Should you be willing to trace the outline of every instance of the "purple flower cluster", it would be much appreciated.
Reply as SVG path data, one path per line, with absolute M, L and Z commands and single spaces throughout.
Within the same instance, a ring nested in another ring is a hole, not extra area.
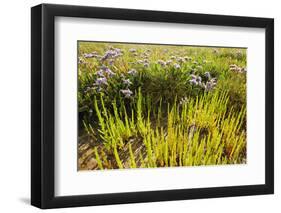
M 211 76 L 209 72 L 205 72 L 204 75 L 207 79 L 207 81 L 206 82 L 202 82 L 202 77 L 198 75 L 199 76 L 192 74 L 190 75 L 191 79 L 189 81 L 191 85 L 197 86 L 197 85 L 204 89 L 206 91 L 211 91 L 216 85 L 216 79 L 211 77 Z
M 142 54 L 142 57 L 147 59 L 149 57 L 150 53 L 148 51 L 148 50 Z
M 112 70 L 105 66 L 101 66 L 100 69 L 96 74 L 99 76 L 104 76 L 111 77 L 117 74 L 112 71 Z
M 211 91 L 216 85 L 216 80 L 217 79 L 213 78 L 212 79 L 206 82 L 207 83 L 203 85 L 206 92 L 207 91 Z
M 122 56 L 122 54 L 121 49 L 117 48 L 110 48 L 110 49 L 106 51 L 104 55 L 102 56 L 101 61 L 104 61 L 108 59 L 114 59 L 120 56 Z
M 233 72 L 240 73 L 246 73 L 247 71 L 247 69 L 242 67 L 239 67 L 239 66 L 235 64 L 231 64 L 229 70 Z
M 104 73 L 105 73 L 110 77 L 116 75 L 115 73 L 108 68 L 107 67 L 104 69 Z
M 184 63 L 185 61 L 186 60 L 182 57 L 178 57 L 177 59 L 178 63 Z
M 157 63 L 163 67 L 167 66 L 166 65 L 166 62 L 162 60 L 158 60 Z
M 172 64 L 172 60 L 167 60 L 166 63 L 166 65 L 171 65 Z
M 136 69 L 133 68 L 129 69 L 127 73 L 118 72 L 114 72 L 118 66 L 114 66 L 115 60 L 118 64 L 120 62 L 115 59 L 123 55 L 123 50 L 118 48 L 112 47 L 108 47 L 102 56 L 97 53 L 98 52 L 84 53 L 79 59 L 78 63 L 87 63 L 87 58 L 96 58 L 99 60 L 97 62 L 104 65 L 100 66 L 95 74 L 95 82 L 89 87 L 84 91 L 97 91 L 110 92 L 111 86 L 114 82 L 114 85 L 117 81 L 120 87 L 118 87 L 119 93 L 123 97 L 128 98 L 132 98 L 134 93 L 131 85 L 135 82 L 135 79 L 138 73 L 137 68 L 139 68 L 142 72 L 142 65 L 145 69 L 151 65 L 149 64 L 158 64 L 164 68 L 179 69 L 177 70 L 186 69 L 190 74 L 190 69 L 193 74 L 190 75 L 189 82 L 192 86 L 199 88 L 204 89 L 204 91 L 209 91 L 213 89 L 216 85 L 216 79 L 211 76 L 210 72 L 206 72 L 200 76 L 195 74 L 199 73 L 203 73 L 203 69 L 202 64 L 206 63 L 208 62 L 204 61 L 200 63 L 193 58 L 188 56 L 184 56 L 187 53 L 174 51 L 170 58 L 166 59 L 160 59 L 156 61 L 150 59 L 151 52 L 150 48 L 143 51 L 133 48 L 129 49 L 130 56 L 136 56 L 133 61 L 127 62 L 133 65 L 135 65 Z M 246 72 L 246 69 L 239 67 L 236 65 L 230 65 L 230 70 L 236 72 Z M 180 104 L 187 102 L 187 98 L 185 96 L 180 102 Z M 190 62 L 190 64 L 183 64 L 186 62 Z M 185 57 L 181 57 L 181 54 Z
M 180 69 L 182 67 L 180 65 L 176 63 L 175 65 L 174 63 L 174 68 L 176 69 Z
M 108 79 L 116 75 L 117 74 L 112 71 L 112 70 L 105 66 L 101 66 L 99 70 L 96 73 L 97 78 L 96 79 L 93 85 L 95 89 L 100 92 L 101 91 L 105 88 L 104 87 L 108 85 Z
M 124 98 L 130 98 L 133 93 L 130 89 L 123 89 L 119 91 L 126 97 Z
M 209 81 L 211 79 L 211 75 L 210 72 L 205 72 L 205 74 L 204 74 Z
M 132 69 L 128 71 L 128 74 L 131 75 L 136 75 L 137 73 L 138 72 L 134 69 Z
M 149 63 L 148 59 L 143 59 L 145 60 L 139 60 L 138 59 L 137 64 L 142 64 L 146 69 L 149 65 Z
M 99 86 L 99 87 L 103 85 L 107 85 L 107 78 L 105 77 L 101 77 L 97 78 L 94 84 L 95 86 Z
M 199 85 L 203 82 L 201 82 L 202 80 L 200 76 L 197 76 L 193 74 L 190 75 L 191 79 L 189 81 L 191 85 Z
M 100 57 L 97 52 L 93 51 L 95 52 L 88 53 L 84 53 L 83 56 L 86 58 L 99 58 Z
M 133 83 L 129 80 L 131 79 L 124 79 L 123 82 L 124 85 L 129 86 Z

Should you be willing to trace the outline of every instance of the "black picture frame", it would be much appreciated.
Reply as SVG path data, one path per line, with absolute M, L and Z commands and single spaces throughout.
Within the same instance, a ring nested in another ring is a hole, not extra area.
M 31 8 L 31 124 L 31 204 L 37 207 L 45 209 L 52 208 L 114 204 L 147 202 L 177 200 L 187 199 L 210 198 L 267 194 L 274 194 L 274 20 L 269 18 L 262 18 L 231 16 L 186 13 L 155 11 L 107 8 L 97 7 L 73 6 L 46 4 L 42 4 Z M 55 184 L 54 157 L 55 108 L 54 61 L 55 57 L 54 38 L 54 18 L 59 16 L 68 17 L 99 18 L 102 19 L 125 20 L 153 22 L 175 23 L 209 25 L 260 28 L 265 29 L 266 35 L 265 62 L 266 108 L 265 129 L 266 133 L 265 138 L 265 184 L 259 185 L 231 186 L 208 188 L 170 190 L 104 194 L 63 196 L 57 197 L 54 194 Z

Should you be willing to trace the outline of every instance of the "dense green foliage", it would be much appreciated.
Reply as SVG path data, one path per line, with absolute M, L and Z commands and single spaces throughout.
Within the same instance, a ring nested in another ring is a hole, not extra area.
M 79 149 L 79 169 L 101 169 L 182 166 L 209 165 L 246 163 L 246 49 L 196 47 L 182 46 L 150 45 L 80 42 L 79 46 L 78 71 L 79 82 L 78 93 L 79 115 L 79 148 L 87 143 L 87 150 Z M 88 161 L 92 162 L 90 167 Z

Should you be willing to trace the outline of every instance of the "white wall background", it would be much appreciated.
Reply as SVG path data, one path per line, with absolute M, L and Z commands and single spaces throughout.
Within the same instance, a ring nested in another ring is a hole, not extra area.
M 41 211 L 29 205 L 30 189 L 30 7 L 43 2 L 35 0 L 23 1 L 17 0 L 1 1 L 0 14 L 0 23 L 1 29 L 0 38 L 0 59 L 1 63 L 0 88 L 1 99 L 0 110 L 0 163 L 1 167 L 0 180 L 0 212 L 38 212 Z M 280 110 L 281 106 L 281 88 L 280 84 L 281 78 L 280 72 L 281 64 L 279 59 L 281 54 L 281 17 L 279 1 L 275 0 L 258 1 L 232 0 L 234 1 L 217 0 L 207 1 L 199 0 L 190 1 L 186 0 L 121 0 L 109 0 L 105 1 L 99 0 L 62 0 L 54 1 L 45 0 L 44 3 L 52 3 L 97 6 L 176 11 L 202 13 L 234 15 L 268 17 L 275 18 L 275 110 L 275 195 L 195 200 L 122 205 L 105 206 L 50 210 L 50 212 L 123 212 L 146 212 L 150 211 L 161 212 L 169 212 L 173 211 L 184 212 L 236 212 L 277 212 L 281 207 L 281 155 L 279 155 L 281 148 L 280 142 L 281 136 L 279 129 L 281 128 Z

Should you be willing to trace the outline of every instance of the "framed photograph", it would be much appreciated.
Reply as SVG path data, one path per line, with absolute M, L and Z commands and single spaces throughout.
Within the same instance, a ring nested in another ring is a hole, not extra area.
M 31 82 L 32 107 L 31 172 L 31 204 L 40 208 L 51 208 L 98 205 L 145 202 L 267 194 L 274 193 L 274 20 L 269 18 L 261 18 L 123 9 L 42 4 L 31 8 L 31 40 L 32 45 Z

